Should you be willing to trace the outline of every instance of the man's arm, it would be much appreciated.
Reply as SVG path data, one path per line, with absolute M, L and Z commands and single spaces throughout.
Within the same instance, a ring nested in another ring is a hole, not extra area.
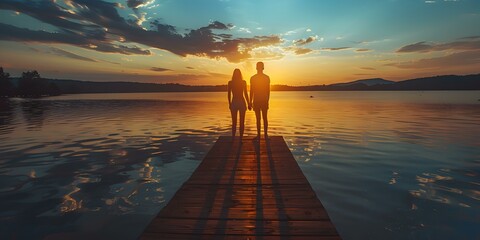
M 251 77 L 250 82 L 250 103 L 249 101 L 250 106 L 252 106 L 254 95 L 254 90 L 253 92 L 254 87 L 253 82 Z
M 267 91 L 267 103 L 269 101 L 270 95 L 270 79 L 267 75 L 268 80 Z

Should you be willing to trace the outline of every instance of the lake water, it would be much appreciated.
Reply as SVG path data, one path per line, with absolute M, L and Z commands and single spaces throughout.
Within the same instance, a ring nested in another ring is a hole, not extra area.
M 230 120 L 225 93 L 146 93 L 142 94 L 100 94 L 68 95 L 37 100 L 14 99 L 0 102 L 0 239 L 135 239 L 190 175 L 219 136 L 229 134 Z M 272 92 L 270 115 L 270 135 L 282 135 L 341 235 L 345 239 L 480 239 L 480 91 L 426 92 Z M 255 118 L 253 112 L 246 112 L 246 136 L 255 134 Z

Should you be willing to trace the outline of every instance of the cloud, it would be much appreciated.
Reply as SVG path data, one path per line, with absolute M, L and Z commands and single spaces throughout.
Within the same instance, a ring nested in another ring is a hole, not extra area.
M 131 14 L 132 17 L 134 17 L 134 21 L 130 20 L 127 21 L 132 22 L 137 25 L 140 26 L 147 20 L 146 15 L 147 17 L 147 12 L 140 12 L 139 8 L 144 7 L 146 7 L 156 2 L 154 1 L 156 0 L 127 0 L 127 6 L 132 9 L 135 14 Z
M 82 56 L 65 50 L 54 47 L 51 47 L 46 50 L 42 50 L 31 47 L 28 47 L 28 49 L 36 53 L 41 53 L 54 55 L 73 59 L 78 60 L 90 62 L 98 62 L 100 61 L 112 64 L 118 65 L 121 63 L 104 60 L 98 59 L 94 59 Z
M 110 42 L 100 41 L 90 38 L 86 38 L 80 34 L 72 32 L 57 32 L 53 33 L 40 30 L 32 30 L 24 28 L 21 28 L 6 24 L 0 23 L 0 40 L 12 41 L 31 42 L 48 43 L 52 44 L 54 43 L 67 44 L 107 53 L 118 53 L 128 55 L 134 54 L 141 55 L 151 55 L 150 51 L 135 46 L 131 47 L 115 44 Z
M 196 68 L 188 66 L 185 68 L 193 70 L 194 69 Z
M 132 47 L 122 45 L 110 44 L 100 43 L 102 44 L 96 45 L 89 45 L 89 48 L 98 51 L 110 53 L 119 53 L 127 55 L 133 55 L 131 54 L 138 55 L 151 55 L 151 52 L 148 50 L 140 48 L 136 46 L 132 46 Z
M 66 19 L 78 20 L 77 15 L 72 11 L 58 5 L 53 1 L 25 1 L 5 0 L 0 1 L 0 9 L 11 10 L 17 12 L 26 14 L 43 22 L 62 28 L 76 30 L 85 30 L 89 27 L 75 21 L 70 21 Z M 74 7 L 72 3 L 66 5 Z
M 200 82 L 208 79 L 212 82 L 212 79 L 220 84 L 222 79 L 228 79 L 232 76 L 230 75 L 215 73 L 187 74 L 141 74 L 133 72 L 109 73 L 100 73 L 85 71 L 86 72 L 73 73 L 61 73 L 58 78 L 79 79 L 94 81 L 104 81 L 108 82 L 113 81 L 144 82 L 155 83 L 179 83 L 196 85 Z M 222 84 L 226 84 L 226 81 L 225 82 Z
M 418 52 L 427 52 L 432 49 L 432 45 L 426 44 L 426 42 L 418 42 L 413 44 L 407 45 L 402 47 L 395 52 L 400 53 Z
M 305 39 L 300 39 L 293 41 L 294 44 L 300 46 L 308 44 L 313 42 L 319 37 L 317 36 L 311 36 Z
M 367 45 L 380 43 L 390 41 L 392 40 L 388 38 L 384 38 L 386 39 L 370 40 L 354 41 L 352 41 L 353 43 L 358 44 L 363 44 Z
M 295 54 L 300 55 L 306 54 L 311 52 L 314 50 L 307 48 L 296 48 L 294 51 Z
M 440 57 L 421 59 L 412 61 L 404 62 L 390 63 L 384 65 L 386 66 L 391 66 L 404 69 L 422 69 L 443 68 L 462 67 L 468 65 L 480 64 L 480 49 L 475 51 L 467 51 L 454 53 L 450 54 Z
M 56 55 L 70 58 L 83 61 L 93 62 L 97 62 L 96 60 L 78 55 L 58 48 L 51 47 L 50 49 L 52 53 Z
M 296 31 L 292 30 L 291 31 L 287 31 L 284 35 L 288 35 L 287 36 L 289 35 L 296 34 Z
M 154 0 L 127 0 L 127 6 L 130 8 L 134 9 L 147 6 L 154 3 L 156 1 Z
M 476 40 L 477 38 L 468 37 L 471 39 L 475 39 L 470 41 L 456 41 L 454 42 L 437 44 L 435 43 L 419 42 L 401 47 L 401 48 L 396 51 L 398 53 L 408 53 L 419 52 L 421 53 L 437 51 L 442 51 L 451 50 L 455 51 L 476 50 L 480 50 L 480 40 Z
M 226 74 L 222 73 L 208 72 L 208 77 L 213 77 L 227 79 L 231 77 L 231 75 Z
M 283 48 L 287 51 L 290 51 L 297 55 L 302 55 L 307 54 L 313 52 L 313 50 L 309 48 L 306 48 L 294 46 L 290 46 Z
M 439 2 L 438 0 L 425 0 L 424 2 L 427 4 L 433 4 Z M 461 0 L 443 0 L 443 2 L 458 2 Z
M 139 26 L 143 26 L 141 25 L 147 20 L 146 17 L 146 13 L 144 12 L 138 12 L 135 14 L 131 14 L 132 17 L 134 17 L 134 21 L 130 20 L 129 21 L 134 23 Z
M 121 63 L 104 60 L 88 58 L 65 50 L 54 47 L 51 47 L 46 50 L 42 50 L 31 47 L 27 48 L 35 53 L 39 53 L 50 54 L 65 57 L 83 61 L 92 62 L 98 62 L 100 61 L 112 64 L 118 65 Z
M 34 52 L 38 53 L 42 52 L 40 50 L 32 47 L 28 47 L 28 49 Z
M 216 59 L 224 58 L 231 62 L 239 62 L 251 58 L 251 51 L 257 47 L 277 45 L 283 42 L 278 35 L 262 36 L 257 36 L 246 38 L 235 38 L 224 32 L 233 29 L 233 25 L 214 21 L 203 27 L 192 29 L 184 35 L 178 32 L 175 26 L 163 23 L 157 20 L 150 22 L 150 29 L 146 29 L 140 26 L 145 20 L 145 16 L 138 15 L 132 19 L 125 19 L 116 11 L 120 4 L 98 0 L 94 1 L 88 0 L 65 0 L 65 6 L 61 5 L 55 1 L 33 1 L 1 0 L 0 9 L 16 11 L 26 14 L 42 22 L 47 23 L 58 28 L 56 32 L 38 31 L 0 23 L 0 40 L 30 42 L 51 43 L 58 43 L 67 44 L 102 52 L 118 53 L 127 55 L 132 54 L 151 55 L 151 51 L 134 45 L 138 44 L 168 51 L 180 56 L 192 55 Z M 137 1 L 127 1 L 127 6 L 136 9 L 152 1 Z
M 284 57 L 284 52 L 279 48 L 266 47 L 262 47 L 254 50 L 252 53 L 253 58 L 257 59 L 258 60 L 262 59 L 265 60 L 273 60 L 280 59 Z
M 367 70 L 371 71 L 376 70 L 375 68 L 367 67 L 360 67 L 361 70 Z
M 360 76 L 369 76 L 374 74 L 368 73 L 357 73 L 353 75 Z
M 150 70 L 158 72 L 162 72 L 171 71 L 173 70 L 165 68 L 157 67 L 151 67 Z
M 240 27 L 238 30 L 239 32 L 250 33 L 251 33 L 251 32 L 249 28 Z
M 349 49 L 352 47 L 334 47 L 332 48 L 322 48 L 322 50 L 327 51 L 337 51 Z
M 373 51 L 371 49 L 361 48 L 359 49 L 354 50 L 357 52 L 368 52 Z
M 461 39 L 467 40 L 471 40 L 480 39 L 480 36 L 469 36 L 460 38 Z

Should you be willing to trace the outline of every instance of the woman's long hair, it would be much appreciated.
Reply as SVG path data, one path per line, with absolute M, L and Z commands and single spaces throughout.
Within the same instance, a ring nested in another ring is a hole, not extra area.
M 232 81 L 239 81 L 243 80 L 242 74 L 240 70 L 237 68 L 235 69 L 234 69 L 232 77 Z

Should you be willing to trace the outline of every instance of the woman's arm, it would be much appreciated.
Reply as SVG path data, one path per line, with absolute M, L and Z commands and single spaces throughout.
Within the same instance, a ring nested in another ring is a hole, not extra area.
M 246 99 L 249 109 L 251 105 L 249 98 L 247 90 L 247 85 L 245 80 L 244 82 L 244 87 L 243 87 L 245 99 Z
M 231 110 L 231 89 L 230 82 L 228 82 L 227 88 L 228 94 L 228 99 L 229 107 Z

